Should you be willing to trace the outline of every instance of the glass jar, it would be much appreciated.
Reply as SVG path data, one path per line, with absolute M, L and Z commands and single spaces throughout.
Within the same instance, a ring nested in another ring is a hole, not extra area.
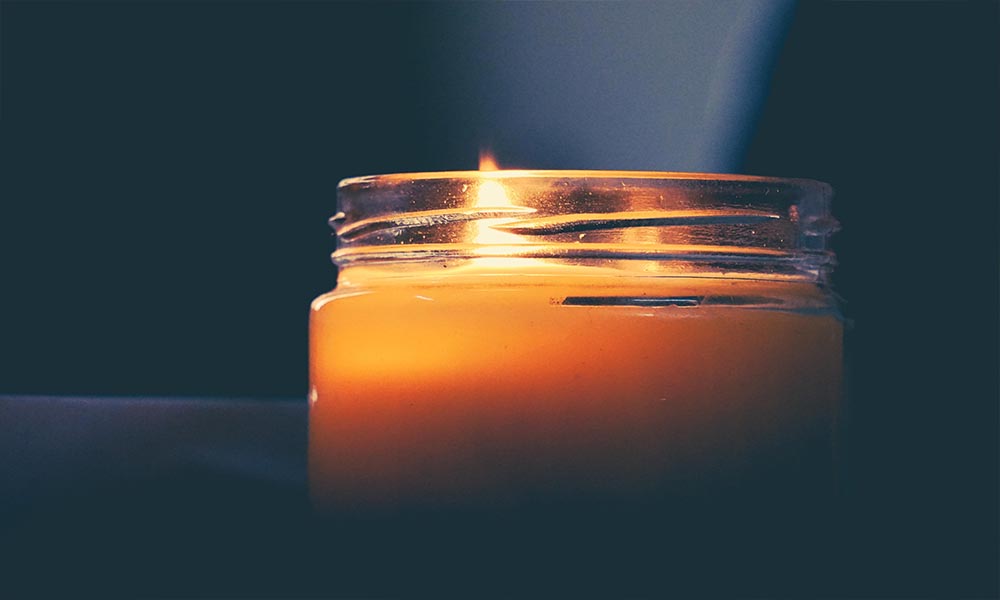
M 834 260 L 826 239 L 838 226 L 830 214 L 831 187 L 817 181 L 739 176 L 644 172 L 498 171 L 386 175 L 344 180 L 338 187 L 339 211 L 330 221 L 337 233 L 338 286 L 312 303 L 310 334 L 310 489 L 315 507 L 333 515 L 535 515 L 531 529 L 563 519 L 620 532 L 626 521 L 637 531 L 688 531 L 688 539 L 741 539 L 814 525 L 832 491 L 833 445 L 841 381 L 842 319 L 827 283 Z

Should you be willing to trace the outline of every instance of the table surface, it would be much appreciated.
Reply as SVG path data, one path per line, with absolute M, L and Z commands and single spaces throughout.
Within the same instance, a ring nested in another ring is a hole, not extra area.
M 0 396 L 0 456 L 8 457 L 0 472 L 0 510 L 9 511 L 70 496 L 76 497 L 100 492 L 103 485 L 119 487 L 140 484 L 150 478 L 200 479 L 220 476 L 263 493 L 304 493 L 306 481 L 307 405 L 305 399 L 255 400 L 248 399 L 180 398 Z
M 605 556 L 627 551 L 646 560 L 602 572 L 602 562 L 572 548 L 595 547 L 589 520 L 576 520 L 556 547 L 571 552 L 561 557 L 534 543 L 534 534 L 514 539 L 495 526 L 466 547 L 451 542 L 471 538 L 452 523 L 441 530 L 426 527 L 417 535 L 374 536 L 367 523 L 346 538 L 316 518 L 309 507 L 306 470 L 308 409 L 305 398 L 270 399 L 0 396 L 0 598 L 32 596 L 253 597 L 309 597 L 393 595 L 416 591 L 462 595 L 578 592 L 658 595 L 666 589 L 682 596 L 714 590 L 730 595 L 788 596 L 819 595 L 853 597 L 871 588 L 863 577 L 864 539 L 820 539 L 811 546 L 779 549 L 787 559 L 813 554 L 825 572 L 811 575 L 779 563 L 775 576 L 737 580 L 734 571 L 758 563 L 769 567 L 767 536 L 744 540 L 754 552 L 724 547 L 703 549 L 703 556 L 669 555 L 673 562 L 661 560 L 659 537 L 648 547 L 631 547 L 634 536 L 611 536 L 624 544 L 606 548 Z M 639 585 L 624 585 L 635 572 L 651 577 Z M 607 587 L 589 587 L 591 580 Z
M 0 597 L 19 597 L 4 591 L 56 592 L 92 589 L 133 595 L 246 594 L 296 592 L 296 565 L 310 522 L 306 488 L 307 405 L 305 399 L 257 400 L 253 399 L 0 396 L 0 555 L 7 575 L 0 578 Z

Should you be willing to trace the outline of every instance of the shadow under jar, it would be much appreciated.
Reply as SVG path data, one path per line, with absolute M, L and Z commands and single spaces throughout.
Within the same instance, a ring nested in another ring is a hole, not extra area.
M 816 181 L 738 176 L 644 172 L 494 171 L 387 175 L 344 180 L 338 190 L 336 288 L 313 301 L 310 330 L 310 487 L 314 507 L 337 532 L 328 539 L 342 560 L 354 560 L 354 574 L 390 565 L 411 570 L 411 585 L 502 581 L 513 587 L 541 584 L 628 592 L 683 585 L 754 592 L 796 591 L 826 570 L 834 500 L 834 437 L 841 391 L 842 319 L 826 282 L 834 261 L 826 240 L 837 226 L 829 211 L 831 188 Z

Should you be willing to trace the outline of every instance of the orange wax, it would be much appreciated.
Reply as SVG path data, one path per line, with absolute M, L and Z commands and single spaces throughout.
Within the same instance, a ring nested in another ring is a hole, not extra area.
M 513 507 L 574 500 L 647 501 L 695 485 L 708 473 L 766 472 L 768 459 L 816 450 L 832 452 L 832 431 L 840 392 L 842 322 L 815 284 L 714 278 L 588 276 L 567 268 L 558 274 L 519 275 L 471 272 L 444 277 L 418 274 L 360 286 L 346 284 L 314 301 L 311 316 L 310 486 L 314 502 L 321 510 L 376 511 L 424 507 Z

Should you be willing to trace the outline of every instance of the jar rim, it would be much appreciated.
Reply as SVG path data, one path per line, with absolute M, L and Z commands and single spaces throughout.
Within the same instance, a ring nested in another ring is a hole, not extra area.
M 832 187 L 827 183 L 815 179 L 723 173 L 698 172 L 632 170 L 578 170 L 534 169 L 499 169 L 497 170 L 467 170 L 411 172 L 365 175 L 346 178 L 340 181 L 337 187 L 341 190 L 358 186 L 367 187 L 378 183 L 397 184 L 409 181 L 423 181 L 467 179 L 616 179 L 692 182 L 762 183 L 790 185 L 802 188 L 811 188 L 818 192 L 832 193 Z

